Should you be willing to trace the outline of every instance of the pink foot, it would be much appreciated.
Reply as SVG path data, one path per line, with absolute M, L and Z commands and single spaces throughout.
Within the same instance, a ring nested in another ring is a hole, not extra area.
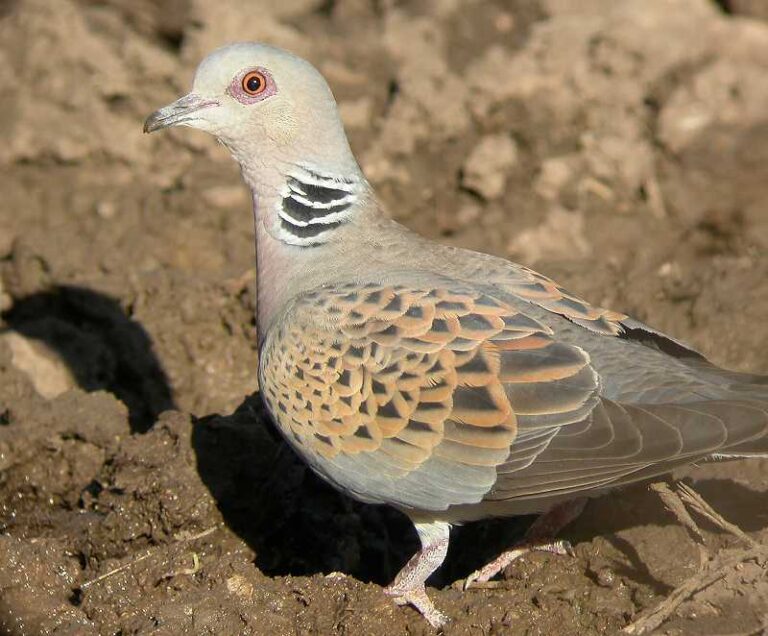
M 567 541 L 552 539 L 563 528 L 580 515 L 586 505 L 586 499 L 577 499 L 557 505 L 536 519 L 526 533 L 525 538 L 509 550 L 503 553 L 482 568 L 469 575 L 465 581 L 463 587 L 466 591 L 474 582 L 486 582 L 501 572 L 515 560 L 526 554 L 535 551 L 543 551 L 561 555 L 573 555 L 573 549 Z
M 574 555 L 572 547 L 567 541 L 560 540 L 546 544 L 532 544 L 526 541 L 522 541 L 514 548 L 503 553 L 480 569 L 475 571 L 466 578 L 463 586 L 466 591 L 474 582 L 487 582 L 502 571 L 515 560 L 526 554 L 536 551 L 544 551 L 559 555 Z
M 442 563 L 447 553 L 449 538 L 449 525 L 442 522 L 414 523 L 422 545 L 421 550 L 413 556 L 397 575 L 392 583 L 385 589 L 385 593 L 393 598 L 394 602 L 399 605 L 410 604 L 436 629 L 441 627 L 447 622 L 448 618 L 437 609 L 427 595 L 425 587 L 425 581 Z
M 446 616 L 436 608 L 429 598 L 423 585 L 419 588 L 408 590 L 402 590 L 391 585 L 385 588 L 385 593 L 393 598 L 394 602 L 399 605 L 410 604 L 429 622 L 431 626 L 437 629 L 445 625 L 448 620 Z

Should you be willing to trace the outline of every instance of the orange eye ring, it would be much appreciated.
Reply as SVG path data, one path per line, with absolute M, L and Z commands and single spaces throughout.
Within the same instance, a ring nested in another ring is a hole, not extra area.
M 267 80 L 263 73 L 256 71 L 250 71 L 244 75 L 241 84 L 242 89 L 248 96 L 256 96 L 262 93 L 267 87 Z

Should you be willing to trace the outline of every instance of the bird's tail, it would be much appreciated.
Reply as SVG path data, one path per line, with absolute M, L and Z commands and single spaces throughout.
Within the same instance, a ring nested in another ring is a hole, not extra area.
M 768 376 L 741 373 L 723 370 L 713 366 L 703 371 L 706 375 L 711 375 L 724 384 L 724 398 L 734 404 L 734 415 L 739 412 L 748 417 L 754 417 L 759 420 L 768 421 Z M 740 442 L 732 446 L 725 446 L 711 456 L 716 459 L 723 459 L 749 457 L 768 457 L 768 429 L 754 437 Z

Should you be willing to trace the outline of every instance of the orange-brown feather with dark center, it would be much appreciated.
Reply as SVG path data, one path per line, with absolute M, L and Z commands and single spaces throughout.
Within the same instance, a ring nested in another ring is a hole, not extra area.
M 526 267 L 507 262 L 500 272 L 498 283 L 500 287 L 514 294 L 520 298 L 540 306 L 594 332 L 609 335 L 617 335 L 623 332 L 622 322 L 628 317 L 624 314 L 592 305 L 566 290 L 549 278 Z

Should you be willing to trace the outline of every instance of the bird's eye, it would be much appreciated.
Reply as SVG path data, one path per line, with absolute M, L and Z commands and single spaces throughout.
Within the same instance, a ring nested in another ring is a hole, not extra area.
M 265 77 L 260 71 L 251 71 L 244 76 L 241 83 L 243 91 L 250 96 L 255 96 L 260 94 L 267 88 L 267 82 Z

